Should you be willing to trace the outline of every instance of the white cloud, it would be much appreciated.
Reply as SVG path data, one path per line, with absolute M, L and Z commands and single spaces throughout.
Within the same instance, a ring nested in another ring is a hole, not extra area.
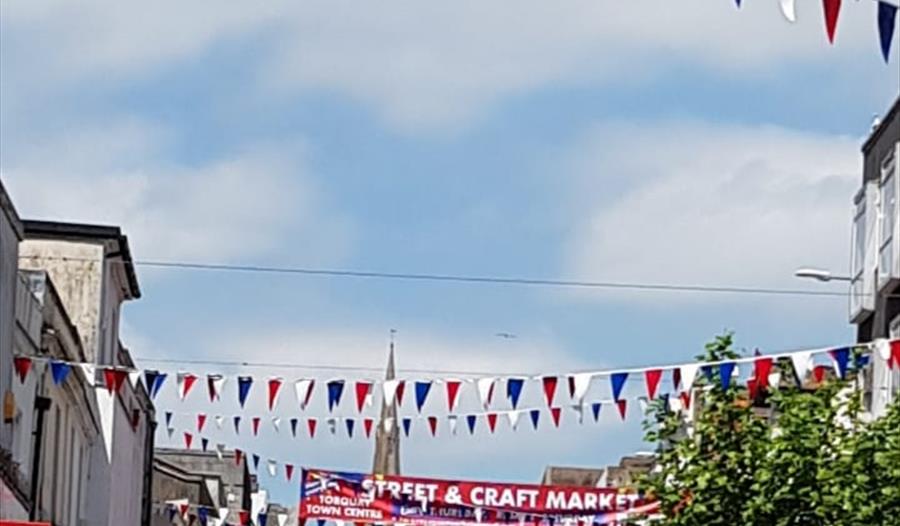
M 817 135 L 772 127 L 746 127 L 674 122 L 667 124 L 632 124 L 610 125 L 600 128 L 578 147 L 583 152 L 577 164 L 588 175 L 576 198 L 585 211 L 584 219 L 572 229 L 565 258 L 567 268 L 578 277 L 610 280 L 715 285 L 798 287 L 791 273 L 800 266 L 820 266 L 847 273 L 852 198 L 860 183 L 861 165 L 859 141 L 845 137 Z
M 323 1 L 224 6 L 214 3 L 95 4 L 74 8 L 67 5 L 3 2 L 6 68 L 15 88 L 6 88 L 7 96 L 26 97 L 28 88 L 48 89 L 72 80 L 143 77 L 163 68 L 199 57 L 216 45 L 260 37 L 266 44 L 258 55 L 259 79 L 266 87 L 261 96 L 314 89 L 337 92 L 361 101 L 401 130 L 463 126 L 496 101 L 554 84 L 622 82 L 659 74 L 661 63 L 698 65 L 730 75 L 769 75 L 798 63 L 855 64 L 863 54 L 875 66 L 879 60 L 874 26 L 876 1 L 845 4 L 834 50 L 826 43 L 820 5 L 801 6 L 800 21 L 792 26 L 782 19 L 774 2 L 748 3 L 740 12 L 728 1 L 692 0 L 618 3 L 578 0 L 561 4 L 534 0 L 486 3 L 475 0 L 456 0 L 425 4 L 409 0 L 375 4 Z M 870 90 L 889 89 L 896 76 L 885 73 L 884 82 L 872 82 Z M 28 59 L 11 60 L 13 48 Z
M 3 174 L 22 217 L 121 225 L 128 236 L 136 259 L 169 259 L 215 261 L 248 258 L 276 251 L 286 238 L 309 243 L 323 260 L 340 256 L 347 248 L 350 232 L 347 222 L 323 205 L 326 201 L 312 182 L 303 154 L 303 144 L 261 145 L 196 164 L 167 162 L 170 139 L 166 131 L 136 121 L 112 121 L 99 125 L 63 131 L 30 144 L 21 144 L 9 148 L 10 154 L 4 157 Z

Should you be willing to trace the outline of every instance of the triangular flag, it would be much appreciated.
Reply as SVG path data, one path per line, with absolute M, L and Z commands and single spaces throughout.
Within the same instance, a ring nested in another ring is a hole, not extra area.
M 241 465 L 243 458 L 243 451 L 239 449 L 235 448 L 234 453 L 234 460 L 236 465 Z
M 221 392 L 227 378 L 220 374 L 207 374 L 207 384 L 210 402 L 212 402 L 220 400 Z
M 410 429 L 411 425 L 411 419 L 409 418 L 403 418 L 402 421 L 402 425 L 404 432 L 405 436 L 409 436 Z
M 259 455 L 255 454 L 252 454 L 252 458 L 254 470 L 258 472 L 258 467 L 260 459 L 261 459 Z
M 628 376 L 628 372 L 617 372 L 611 374 L 610 377 L 612 393 L 614 399 L 617 400 L 619 399 L 626 380 Z
M 415 381 L 415 393 L 417 409 L 420 414 L 422 409 L 424 405 L 430 390 L 432 383 L 431 381 Z
M 335 407 L 339 405 L 342 395 L 344 387 L 344 380 L 332 380 L 327 383 L 328 403 L 329 412 L 332 412 Z
M 561 408 L 557 407 L 551 407 L 550 410 L 552 419 L 554 423 L 554 426 L 558 428 L 560 424 L 561 417 L 562 411 L 561 413 Z
M 173 413 L 169 411 L 166 411 L 164 415 L 165 419 L 166 427 L 171 427 L 171 422 L 173 417 Z
M 271 421 L 274 429 L 276 433 L 280 433 L 280 426 L 281 418 L 278 416 L 274 416 Z
M 250 392 L 253 382 L 253 378 L 249 376 L 238 376 L 237 380 L 238 382 L 238 393 L 239 403 L 242 409 L 244 407 Z
M 487 377 L 489 378 L 481 378 L 477 380 L 476 384 L 482 406 L 486 409 L 489 407 L 492 402 L 495 379 Z
M 316 429 L 317 425 L 317 421 L 316 418 L 307 418 L 307 427 L 308 433 L 310 438 L 315 438 Z
M 288 519 L 288 515 L 285 513 L 280 513 L 276 515 L 278 526 L 285 526 Z
M 689 410 L 691 406 L 692 392 L 690 391 L 684 391 L 680 393 L 679 397 L 685 409 Z
M 794 353 L 790 356 L 797 378 L 798 382 L 802 382 L 812 366 L 811 352 L 807 351 Z
M 267 524 L 267 514 L 264 512 L 260 512 L 257 517 L 257 526 L 266 526 Z
M 841 0 L 823 0 L 823 8 L 825 17 L 826 27 L 829 42 L 833 43 L 837 26 L 841 4 Z
M 517 429 L 517 425 L 520 415 L 520 411 L 516 410 L 513 410 L 506 413 L 509 420 L 510 426 L 513 430 Z
M 277 403 L 279 391 L 283 383 L 283 379 L 279 377 L 273 377 L 268 380 L 268 405 L 269 411 L 272 411 Z
M 682 379 L 682 391 L 690 391 L 692 388 L 699 368 L 699 364 L 684 364 L 680 367 Z
M 373 425 L 374 421 L 372 418 L 364 418 L 363 422 L 364 430 L 366 438 L 370 438 Z
M 759 358 L 754 361 L 754 377 L 756 385 L 764 389 L 769 386 L 769 378 L 774 362 L 772 358 Z
M 80 367 L 83 373 L 88 384 L 92 386 L 96 385 L 96 365 L 89 363 L 81 363 Z
M 225 444 L 219 443 L 217 443 L 215 449 L 216 455 L 217 453 L 218 460 L 222 460 L 224 456 Z
M 169 522 L 174 522 L 175 516 L 177 515 L 178 511 L 175 505 L 169 504 L 167 506 L 167 510 L 168 518 Z
M 277 472 L 277 463 L 276 461 L 272 459 L 268 459 L 267 462 L 267 470 L 269 474 L 270 477 L 275 477 Z
M 382 425 L 385 433 L 389 433 L 393 430 L 394 426 L 394 421 L 395 419 L 391 417 L 387 417 L 383 420 Z
M 878 7 L 878 22 L 880 46 L 885 63 L 889 62 L 891 44 L 895 30 L 898 7 L 889 3 L 881 0 Z
M 891 358 L 888 362 L 889 368 L 894 368 L 890 365 L 891 359 L 893 362 L 895 367 L 900 368 L 900 340 L 892 342 L 890 345 Z
M 326 421 L 329 428 L 329 431 L 331 435 L 335 435 L 336 433 L 336 425 L 337 419 L 332 417 L 333 418 L 328 418 Z
M 621 399 L 623 400 L 617 400 L 616 403 L 621 419 L 624 421 L 626 417 L 627 404 L 627 400 Z
M 672 376 L 673 390 L 678 390 L 681 383 L 681 369 L 678 367 L 673 367 L 672 370 Z
M 383 397 L 383 403 L 387 405 L 393 404 L 396 400 L 396 395 L 397 391 L 400 381 L 395 379 L 385 380 L 382 385 Z
M 545 398 L 548 407 L 552 406 L 554 400 L 558 382 L 558 378 L 555 376 L 544 376 L 542 379 L 542 385 Z
M 457 426 L 458 420 L 458 415 L 448 415 L 447 419 L 451 435 L 456 435 Z
M 458 399 L 459 392 L 461 385 L 461 381 L 457 380 L 446 380 L 446 389 L 448 408 L 448 412 L 453 412 L 456 406 Z
M 248 524 L 250 520 L 250 515 L 249 511 L 244 510 L 240 510 L 239 512 L 238 510 L 240 524 L 243 526 Z
M 259 427 L 261 421 L 260 417 L 252 417 L 251 422 L 253 435 L 256 436 L 258 435 Z
M 756 378 L 752 378 L 747 380 L 747 384 L 748 396 L 751 401 L 755 400 L 758 394 L 760 385 Z
M 203 437 L 201 437 L 201 443 L 202 451 L 206 452 L 208 448 L 208 444 L 209 442 L 207 438 Z
M 167 430 L 166 428 L 168 438 L 170 439 L 172 438 L 175 431 L 174 427 L 167 427 Z
M 436 436 L 437 427 L 438 421 L 437 417 L 433 416 L 428 416 L 427 419 L 428 423 L 431 433 L 432 436 Z
M 510 401 L 512 408 L 516 410 L 524 384 L 524 379 L 520 378 L 507 378 L 507 397 Z
M 229 514 L 229 509 L 226 507 L 221 507 L 223 508 L 219 508 L 218 512 L 220 523 L 221 526 L 224 526 L 227 518 Z
M 591 406 L 594 422 L 598 421 L 602 405 L 601 402 L 595 402 L 591 404 Z
M 723 391 L 727 391 L 730 385 L 731 381 L 732 375 L 735 369 L 735 362 L 725 362 L 720 364 L 719 363 L 719 368 L 720 384 Z
M 701 366 L 701 370 L 705 377 L 707 381 L 711 383 L 714 377 L 712 365 L 703 365 Z
M 119 392 L 123 383 L 127 377 L 127 372 L 123 370 L 108 368 L 104 368 L 103 372 L 105 384 L 110 394 Z
M 570 397 L 579 404 L 582 404 L 585 396 L 590 386 L 591 381 L 593 377 L 593 373 L 577 373 L 569 376 Z
M 843 380 L 846 376 L 851 352 L 850 348 L 840 348 L 829 351 L 829 353 L 834 362 L 836 374 Z
M 201 525 L 206 525 L 208 520 L 208 510 L 206 507 L 200 506 L 197 511 L 199 512 L 197 514 L 200 521 Z
M 69 373 L 71 369 L 70 365 L 68 363 L 59 361 L 51 361 L 50 365 L 53 381 L 55 385 L 59 385 L 64 382 Z
M 782 378 L 781 372 L 777 371 L 769 374 L 768 379 L 768 383 L 769 387 L 777 389 L 780 387 L 781 381 L 781 376 Z
M 295 391 L 301 410 L 305 410 L 309 403 L 315 383 L 313 379 L 300 379 L 295 382 Z
M 363 407 L 366 405 L 371 405 L 371 396 L 373 384 L 372 382 L 364 381 L 356 381 L 355 388 L 356 400 L 358 412 L 362 412 Z
M 140 370 L 129 371 L 128 375 L 131 386 L 136 390 L 140 382 L 141 384 L 141 379 L 142 375 Z
M 780 5 L 782 14 L 788 21 L 792 23 L 796 22 L 795 0 L 780 0 Z
M 353 418 L 346 418 L 345 420 L 345 424 L 347 432 L 349 438 L 352 438 L 355 424 L 355 422 Z
M 182 517 L 186 517 L 187 513 L 189 509 L 189 504 L 185 502 L 186 503 L 183 503 L 179 504 L 179 512 Z
M 178 372 L 176 376 L 179 396 L 183 402 L 191 390 L 197 379 L 197 377 L 191 373 Z
M 191 449 L 193 438 L 192 434 L 187 432 L 183 432 L 184 438 L 185 448 L 187 449 Z
M 238 435 L 240 431 L 240 426 L 241 416 L 237 415 L 236 414 L 233 418 L 233 422 L 234 426 L 235 434 Z
M 291 482 L 294 471 L 294 465 L 286 462 L 285 467 L 285 473 L 287 482 Z
M 653 369 L 645 371 L 645 380 L 648 399 L 651 400 L 655 399 L 655 398 L 662 375 L 662 369 Z
M 32 361 L 29 357 L 17 356 L 14 359 L 14 367 L 17 374 L 19 378 L 21 383 L 24 383 L 27 375 L 32 365 Z
M 400 380 L 397 385 L 395 391 L 396 402 L 398 407 L 402 406 L 405 391 L 405 387 L 406 383 L 404 380 Z
M 165 373 L 160 373 L 159 371 L 151 370 L 145 370 L 144 375 L 145 375 L 144 382 L 150 396 L 154 401 L 168 375 Z
M 488 422 L 488 426 L 491 433 L 493 433 L 495 430 L 497 419 L 497 413 L 487 413 L 486 418 Z
M 813 377 L 816 383 L 819 384 L 823 382 L 827 370 L 827 366 L 818 365 L 813 368 Z
M 202 413 L 198 413 L 196 419 L 197 417 L 197 431 L 198 433 L 202 433 L 204 427 L 207 419 L 207 415 Z
M 584 408 L 583 404 L 575 404 L 571 405 L 572 410 L 577 414 L 577 420 L 579 424 L 583 424 Z
M 531 409 L 529 413 L 532 424 L 534 430 L 537 430 L 539 422 L 540 416 L 540 409 Z
M 477 416 L 472 414 L 471 414 L 466 416 L 466 420 L 468 428 L 471 434 L 469 435 L 474 434 L 474 430 L 476 425 L 477 420 Z
M 296 439 L 297 433 L 297 428 L 299 420 L 298 418 L 292 418 L 291 417 L 290 422 L 292 437 Z

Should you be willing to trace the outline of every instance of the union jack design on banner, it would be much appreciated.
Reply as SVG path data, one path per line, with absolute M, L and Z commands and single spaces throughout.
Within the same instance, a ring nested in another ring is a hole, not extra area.
M 302 497 L 313 497 L 331 490 L 336 490 L 340 491 L 343 487 L 350 486 L 361 489 L 362 482 L 365 477 L 361 474 L 308 470 L 302 479 L 304 482 L 302 486 Z

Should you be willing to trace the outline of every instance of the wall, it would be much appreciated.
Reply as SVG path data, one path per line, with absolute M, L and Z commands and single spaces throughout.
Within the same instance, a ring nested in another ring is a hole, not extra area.
M 17 281 L 18 253 L 18 232 L 13 223 L 18 220 L 13 210 L 4 207 L 0 212 L 0 364 L 4 364 L 0 369 L 0 403 L 2 403 L 2 397 L 12 386 L 13 372 L 11 367 L 13 350 L 13 338 L 15 323 L 15 293 Z M 0 423 L 0 447 L 8 450 L 11 442 L 11 429 L 6 425 Z M 0 200 L 4 199 L 6 195 L 0 184 Z

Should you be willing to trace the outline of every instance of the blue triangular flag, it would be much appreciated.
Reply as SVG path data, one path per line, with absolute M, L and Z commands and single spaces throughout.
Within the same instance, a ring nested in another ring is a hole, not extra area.
M 267 513 L 263 512 L 258 513 L 257 521 L 257 525 L 260 526 L 266 526 L 267 524 Z
M 171 422 L 173 417 L 173 413 L 170 411 L 166 411 L 165 413 L 165 417 L 166 427 L 169 428 L 171 427 Z
M 167 376 L 165 373 L 160 373 L 159 371 L 151 370 L 145 370 L 145 384 L 151 399 L 155 399 L 162 386 L 163 383 Z
M 243 408 L 248 397 L 253 381 L 252 377 L 248 376 L 239 376 L 237 380 L 238 382 L 238 394 L 240 406 Z
M 736 4 L 736 5 L 739 9 L 741 6 L 741 0 L 735 0 Z
M 598 420 L 602 405 L 601 402 L 594 402 L 591 406 L 593 417 L 595 422 L 599 421 Z
M 477 420 L 477 416 L 471 414 L 466 416 L 467 425 L 471 435 L 472 434 L 473 434 Z
M 208 522 L 208 508 L 201 506 L 197 510 L 198 519 L 201 525 L 206 526 Z
M 318 526 L 326 526 L 327 522 L 325 519 L 318 519 Z
M 709 382 L 712 382 L 713 378 L 713 370 L 711 365 L 702 365 L 701 370 L 704 375 Z
M 347 431 L 349 438 L 353 438 L 353 434 L 354 426 L 355 422 L 353 418 L 347 418 L 345 421 Z
M 534 429 L 536 430 L 538 428 L 538 424 L 540 416 L 540 410 L 538 409 L 533 409 L 529 411 L 530 417 Z
M 51 361 L 50 365 L 54 384 L 57 385 L 61 384 L 66 378 L 71 368 L 69 364 L 64 362 L 56 361 Z
M 341 400 L 345 382 L 342 380 L 332 380 L 327 383 L 328 405 L 330 413 L 333 409 L 333 408 L 339 405 Z
M 297 432 L 298 421 L 300 421 L 296 418 L 291 418 L 290 421 L 291 428 L 293 437 L 296 438 Z
M 518 403 L 524 384 L 524 379 L 518 378 L 507 378 L 507 397 L 510 401 L 513 409 L 517 408 Z
M 614 400 L 619 400 L 620 396 L 626 380 L 628 376 L 628 372 L 617 372 L 611 374 L 610 378 L 611 382 L 612 393 Z
M 432 383 L 431 381 L 416 381 L 415 384 L 415 393 L 417 409 L 420 413 L 426 400 L 430 390 Z
M 173 522 L 174 520 L 175 515 L 177 514 L 177 510 L 174 504 L 168 504 L 167 507 L 168 517 L 170 522 Z
M 252 454 L 252 458 L 253 462 L 254 470 L 257 470 L 260 459 L 259 455 L 255 454 Z
M 201 437 L 201 441 L 202 449 L 203 452 L 206 452 L 208 448 L 208 439 L 206 438 Z
M 405 436 L 409 436 L 410 429 L 411 423 L 411 419 L 407 417 L 402 419 L 402 424 L 404 431 Z
M 719 364 L 719 369 L 720 383 L 723 391 L 729 388 L 731 382 L 731 378 L 735 367 L 735 363 L 731 362 L 726 362 Z
M 669 402 L 670 394 L 668 393 L 664 393 L 659 396 L 659 397 L 662 401 L 663 410 L 664 412 L 668 412 L 669 408 Z
M 239 434 L 239 430 L 241 418 L 240 416 L 234 416 L 233 418 L 235 433 L 236 435 Z
M 870 361 L 870 354 L 860 354 L 855 357 L 854 362 L 856 369 L 862 369 L 868 365 Z
M 880 41 L 882 54 L 885 62 L 889 62 L 891 44 L 894 32 L 898 7 L 880 0 L 878 10 L 878 24 Z
M 841 348 L 830 351 L 830 354 L 835 362 L 838 374 L 842 379 L 846 377 L 851 351 L 850 348 Z

